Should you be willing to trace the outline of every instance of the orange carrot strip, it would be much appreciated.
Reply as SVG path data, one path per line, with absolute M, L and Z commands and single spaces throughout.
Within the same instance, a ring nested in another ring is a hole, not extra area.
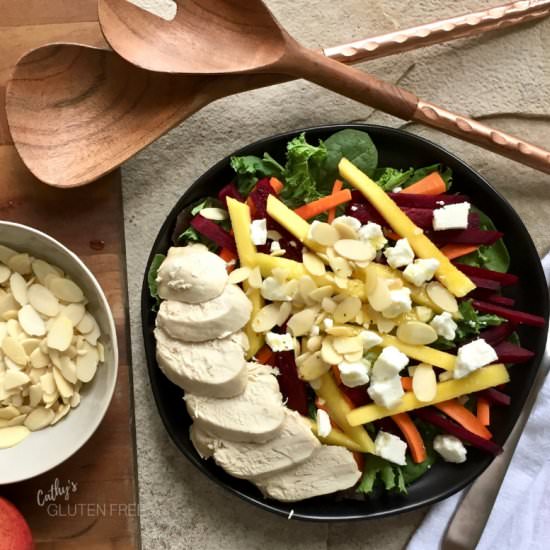
M 386 230 L 388 231 L 385 231 L 385 236 L 390 239 L 396 241 L 401 239 L 400 235 L 390 230 Z
M 284 187 L 284 184 L 278 179 L 274 177 L 271 177 L 269 181 L 270 185 L 272 188 L 275 194 L 280 194 L 280 193 Z
M 451 260 L 468 254 L 477 250 L 480 247 L 477 245 L 467 245 L 450 243 L 443 246 L 440 250 L 445 256 Z
M 451 400 L 435 404 L 434 406 L 443 412 L 467 430 L 475 434 L 484 439 L 488 440 L 492 438 L 492 434 L 479 420 L 475 415 L 457 401 L 458 400 Z
M 262 364 L 271 364 L 273 360 L 274 356 L 274 355 L 271 349 L 267 346 L 263 346 L 258 352 L 256 356 L 257 361 Z
M 219 251 L 219 256 L 226 262 L 230 262 L 234 260 L 236 261 L 237 259 L 237 255 L 231 250 L 227 248 L 222 248 L 220 252 Z M 235 269 L 235 263 L 232 264 L 227 266 L 227 270 L 229 273 Z
M 255 214 L 256 210 L 254 202 L 249 195 L 246 200 L 246 204 L 247 204 L 250 210 L 250 215 L 253 217 Z
M 343 182 L 340 180 L 335 180 L 332 190 L 331 194 L 334 194 L 342 190 L 343 186 Z M 335 207 L 328 210 L 328 217 L 327 219 L 328 223 L 332 223 L 334 221 L 336 214 L 336 209 Z
M 364 457 L 363 453 L 357 451 L 353 451 L 353 457 L 360 471 L 363 472 L 364 468 Z
M 408 391 L 412 391 L 412 377 L 403 376 L 402 378 L 401 376 L 401 382 L 403 390 Z
M 352 197 L 350 189 L 345 189 L 311 202 L 295 209 L 295 213 L 306 220 L 316 216 L 330 209 L 350 201 Z
M 439 172 L 435 171 L 413 184 L 407 187 L 400 192 L 404 193 L 430 195 L 434 195 L 441 194 L 446 192 L 446 185 Z
M 482 397 L 477 397 L 477 417 L 483 426 L 490 426 L 490 405 L 488 400 Z
M 414 462 L 419 463 L 423 462 L 427 456 L 425 446 L 422 438 L 416 426 L 408 414 L 404 412 L 394 415 L 391 417 L 400 429 L 407 443 Z

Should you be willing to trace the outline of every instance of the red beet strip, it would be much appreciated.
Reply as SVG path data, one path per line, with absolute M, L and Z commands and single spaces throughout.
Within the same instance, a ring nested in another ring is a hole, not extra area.
M 501 342 L 505 340 L 514 332 L 516 328 L 515 324 L 510 322 L 506 322 L 498 326 L 495 326 L 480 332 L 477 338 L 481 338 L 485 340 L 488 344 L 494 347 Z
M 530 360 L 535 354 L 531 351 L 507 341 L 502 341 L 494 347 L 499 359 L 502 363 L 522 363 Z
M 510 405 L 511 401 L 510 396 L 494 388 L 490 388 L 477 393 L 484 397 L 489 401 L 495 404 L 506 406 Z
M 518 324 L 522 324 L 539 327 L 544 327 L 545 323 L 545 319 L 543 317 L 520 311 L 506 308 L 506 307 L 478 300 L 474 300 L 472 305 L 476 309 L 481 312 L 494 314 Z
M 231 197 L 243 203 L 244 199 L 238 190 L 236 184 L 232 182 L 225 186 L 219 191 L 218 195 L 218 199 L 227 207 L 227 197 Z
M 491 245 L 503 236 L 503 233 L 498 231 L 485 231 L 485 230 L 470 228 L 472 229 L 434 231 L 430 232 L 429 237 L 432 241 L 441 246 L 452 243 L 453 244 Z
M 485 289 L 493 291 L 499 291 L 501 287 L 500 283 L 496 281 L 475 276 L 469 276 L 470 280 L 475 284 L 478 289 Z
M 307 416 L 308 411 L 307 400 L 307 395 L 305 383 L 298 377 L 298 373 L 293 351 L 286 351 L 275 353 L 275 362 L 280 374 L 277 378 L 279 383 L 280 388 L 283 395 L 287 400 L 287 406 L 291 409 L 298 411 L 302 415 Z
M 453 204 L 465 202 L 469 200 L 465 195 L 451 195 L 447 194 L 433 195 L 424 195 L 404 193 L 389 193 L 389 196 L 401 207 L 405 207 L 433 209 L 439 208 L 447 204 Z
M 198 214 L 198 215 L 193 218 L 190 225 L 200 233 L 222 248 L 226 248 L 236 253 L 237 251 L 234 238 L 225 230 L 214 222 Z
M 467 275 L 497 281 L 503 286 L 509 286 L 518 283 L 519 277 L 513 274 L 499 272 L 478 267 L 466 265 L 457 261 L 452 263 L 461 271 Z
M 275 193 L 269 181 L 269 178 L 264 178 L 259 180 L 254 188 L 250 193 L 248 198 L 254 203 L 254 218 L 259 219 L 267 218 L 267 200 L 269 195 Z
M 453 435 L 477 448 L 494 455 L 498 455 L 502 452 L 502 448 L 497 444 L 490 440 L 486 440 L 467 430 L 450 420 L 442 416 L 433 409 L 429 408 L 424 408 L 414 411 L 417 417 L 431 424 L 440 428 L 449 434 Z
M 503 306 L 512 307 L 514 306 L 515 302 L 516 301 L 512 298 L 507 297 L 496 294 L 493 294 L 488 296 L 487 301 L 498 304 Z

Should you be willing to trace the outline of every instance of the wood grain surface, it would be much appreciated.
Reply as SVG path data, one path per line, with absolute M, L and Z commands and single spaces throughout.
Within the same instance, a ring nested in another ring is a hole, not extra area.
M 92 45 L 103 45 L 103 40 L 98 26 L 95 0 L 0 0 L 0 166 L 0 218 L 28 224 L 49 233 L 77 253 L 94 273 L 105 291 L 115 317 L 120 349 L 119 379 L 113 401 L 105 419 L 97 432 L 79 452 L 66 462 L 52 471 L 29 481 L 0 488 L 0 494 L 13 501 L 20 509 L 30 524 L 38 549 L 131 549 L 139 547 L 139 525 L 136 480 L 135 445 L 128 348 L 128 316 L 125 269 L 124 233 L 120 173 L 115 172 L 84 188 L 69 190 L 54 189 L 37 181 L 23 165 L 12 144 L 6 123 L 3 102 L 6 80 L 15 62 L 27 50 L 52 41 L 76 41 Z M 54 506 L 40 505 L 38 497 L 48 493 L 56 481 L 62 487 L 70 480 L 78 487 L 68 501 L 58 497 Z

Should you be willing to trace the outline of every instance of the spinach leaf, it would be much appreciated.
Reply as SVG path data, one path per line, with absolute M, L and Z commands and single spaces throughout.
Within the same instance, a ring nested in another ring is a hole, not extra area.
M 433 172 L 438 171 L 440 172 L 440 174 L 446 185 L 446 189 L 449 190 L 452 184 L 452 171 L 449 167 L 445 167 L 439 163 L 417 169 L 416 169 L 409 179 L 403 184 L 403 187 L 407 187 L 413 184 L 427 176 Z
M 420 463 L 414 463 L 409 455 L 407 455 L 407 464 L 401 468 L 401 470 L 405 484 L 409 485 L 427 472 L 435 462 L 437 460 L 437 456 L 433 448 L 433 439 L 439 432 L 435 427 L 417 420 L 415 422 L 420 432 L 426 448 L 426 460 Z
M 389 462 L 377 456 L 370 455 L 365 455 L 364 471 L 359 484 L 356 489 L 356 492 L 367 494 L 373 493 L 378 486 L 383 486 L 384 489 L 388 491 L 395 489 L 399 492 L 406 493 L 404 481 L 398 472 L 400 467 Z
M 459 305 L 459 311 L 462 317 L 457 323 L 456 340 L 459 342 L 476 336 L 483 330 L 491 326 L 497 326 L 505 322 L 505 319 L 493 314 L 482 314 L 477 312 L 472 305 L 472 299 L 462 301 Z
M 319 172 L 320 167 L 323 166 L 327 159 L 327 150 L 324 144 L 320 141 L 319 146 L 315 146 L 308 144 L 303 133 L 289 142 L 287 146 L 287 159 L 284 171 L 284 176 L 285 184 L 280 196 L 287 206 L 293 208 L 317 199 L 324 195 L 319 190 L 317 186 L 316 177 Z
M 158 271 L 160 267 L 166 256 L 162 254 L 156 254 L 153 259 L 149 268 L 148 275 L 147 277 L 149 290 L 151 297 L 157 299 L 157 306 L 160 301 L 158 294 L 158 285 L 156 280 Z
M 338 178 L 338 165 L 343 156 L 368 175 L 372 176 L 378 164 L 378 152 L 369 134 L 363 131 L 354 129 L 345 129 L 331 135 L 325 142 L 327 153 L 326 162 L 320 167 L 319 176 L 319 183 L 320 189 L 323 194 L 328 194 L 332 187 L 334 180 Z
M 266 152 L 262 158 L 250 155 L 250 156 L 231 157 L 230 163 L 237 176 L 236 184 L 239 191 L 243 196 L 247 196 L 260 178 L 267 177 L 273 177 L 282 178 L 284 173 L 284 168 Z
M 482 245 L 478 250 L 460 258 L 460 263 L 501 272 L 507 272 L 510 264 L 510 256 L 506 246 L 503 240 L 501 238 L 493 244 L 489 246 Z M 470 211 L 478 213 L 480 220 L 480 228 L 486 230 L 497 230 L 491 219 L 483 212 L 476 207 L 472 206 Z

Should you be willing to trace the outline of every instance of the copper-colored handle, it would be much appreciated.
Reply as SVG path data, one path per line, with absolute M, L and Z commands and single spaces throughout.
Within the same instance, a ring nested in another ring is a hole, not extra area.
M 491 151 L 519 162 L 546 173 L 550 173 L 550 152 L 513 136 L 487 126 L 477 121 L 451 112 L 445 109 L 419 99 L 416 111 L 411 118 L 412 120 L 437 129 L 443 132 L 463 140 L 473 143 Z
M 460 38 L 474 36 L 485 32 L 513 26 L 545 17 L 550 14 L 550 0 L 521 0 L 515 2 L 464 15 L 430 23 L 338 46 L 327 48 L 323 50 L 324 55 L 341 62 L 352 63 L 378 58 Z

